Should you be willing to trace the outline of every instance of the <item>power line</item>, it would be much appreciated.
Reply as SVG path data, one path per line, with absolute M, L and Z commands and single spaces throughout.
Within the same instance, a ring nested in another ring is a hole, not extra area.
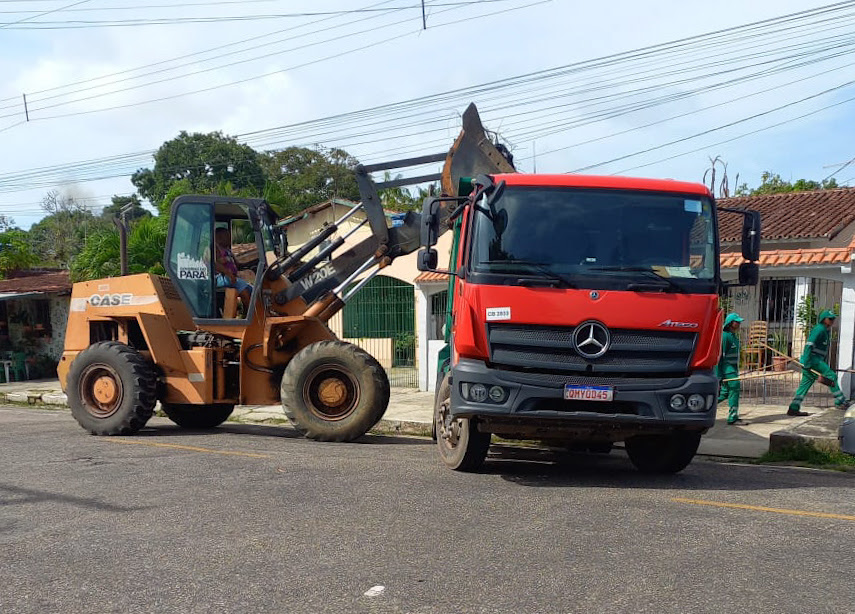
M 78 0 L 78 1 L 65 6 L 45 11 L 29 17 L 25 17 L 13 22 L 7 23 L 0 23 L 0 29 L 14 29 L 10 27 L 50 14 L 62 11 L 90 1 L 88 0 Z
M 40 21 L 33 23 L 21 23 L 25 20 L 8 23 L 0 23 L 0 27 L 11 29 L 32 30 L 84 29 L 110 27 L 135 27 L 140 26 L 197 24 L 287 19 L 326 16 L 340 16 L 377 11 L 382 9 L 350 9 L 337 11 L 318 11 L 272 14 L 252 14 L 248 15 L 177 17 L 127 19 L 107 20 L 82 20 Z M 456 7 L 487 3 L 504 2 L 509 0 L 467 0 L 469 1 L 447 2 L 430 5 L 434 7 Z M 393 11 L 421 11 L 422 4 L 393 7 L 389 8 Z M 26 19 L 33 19 L 48 13 L 42 13 Z
M 240 135 L 251 141 L 271 142 L 271 138 L 285 138 L 287 134 L 297 135 L 296 130 L 317 135 L 321 127 L 328 126 L 337 130 L 349 122 L 355 125 L 365 125 L 365 118 L 372 117 L 380 118 L 384 116 L 399 118 L 406 116 L 401 112 L 412 108 L 415 116 L 422 112 L 415 113 L 417 109 L 433 105 L 442 101 L 450 101 L 471 95 L 475 90 L 497 93 L 497 97 L 505 98 L 507 88 L 516 88 L 525 93 L 518 105 L 525 105 L 531 98 L 532 84 L 558 76 L 576 73 L 587 70 L 592 66 L 599 67 L 622 64 L 640 57 L 651 57 L 650 53 L 640 53 L 635 52 L 623 52 L 618 59 L 604 61 L 600 58 L 544 71 L 540 71 L 468 88 L 463 88 L 416 99 L 381 106 L 291 125 Z M 369 134 L 383 135 L 386 139 L 391 135 L 385 125 L 390 120 L 374 121 L 378 126 L 377 130 L 354 133 L 348 138 L 366 138 Z M 92 179 L 108 178 L 116 174 L 110 175 L 108 170 L 95 173 L 89 173 L 88 177 Z M 621 113 L 627 113 L 644 107 L 644 105 L 634 104 L 617 109 Z M 675 48 L 673 42 L 658 44 L 658 48 L 673 52 Z M 746 29 L 753 30 L 748 25 L 731 28 L 731 32 L 745 33 Z M 105 159 L 101 159 L 81 168 L 97 168 Z M 785 17 L 775 18 L 775 23 L 794 23 L 793 19 L 785 19 Z M 430 134 L 436 131 L 425 130 L 414 133 L 408 132 L 409 136 Z M 589 121 L 598 121 L 602 113 L 589 114 Z M 429 125 L 438 121 L 427 116 L 423 124 Z M 703 45 L 710 45 L 710 40 L 702 37 L 693 37 L 694 41 L 703 38 Z M 675 98 L 665 96 L 656 103 L 662 104 Z M 759 35 L 754 31 L 751 35 L 744 35 L 744 38 L 753 40 Z M 0 185 L 4 185 L 8 192 L 10 176 L 9 180 L 0 180 Z M 416 123 L 408 120 L 404 125 L 411 130 Z M 374 140 L 355 141 L 361 145 L 380 141 Z M 680 45 L 681 58 L 685 55 L 685 45 Z M 721 54 L 723 50 L 720 47 L 713 49 L 713 53 Z M 663 56 L 662 62 L 669 63 L 669 56 Z M 11 173 L 6 176 L 13 175 L 20 180 L 20 173 Z M 629 67 L 623 70 L 630 72 L 635 69 Z M 57 167 L 48 167 L 49 172 Z M 435 111 L 429 111 L 438 118 Z M 125 169 L 119 175 L 128 173 Z M 522 132 L 519 137 L 527 136 Z M 851 5 L 851 2 L 839 4 Z M 657 86 L 651 86 L 643 89 L 649 89 Z M 621 87 L 618 82 L 615 87 Z M 141 154 L 147 156 L 150 152 Z M 615 56 L 606 56 L 607 59 Z M 500 97 L 497 92 L 502 92 Z M 817 14 L 829 14 L 826 12 Z M 497 111 L 503 107 L 497 107 Z

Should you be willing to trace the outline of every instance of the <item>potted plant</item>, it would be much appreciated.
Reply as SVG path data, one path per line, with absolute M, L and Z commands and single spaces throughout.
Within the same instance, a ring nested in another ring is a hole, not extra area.
M 783 332 L 779 331 L 772 334 L 771 345 L 775 350 L 781 354 L 788 354 L 789 346 L 789 341 L 786 334 Z M 772 358 L 773 371 L 780 372 L 786 371 L 787 368 L 788 358 L 775 353 Z

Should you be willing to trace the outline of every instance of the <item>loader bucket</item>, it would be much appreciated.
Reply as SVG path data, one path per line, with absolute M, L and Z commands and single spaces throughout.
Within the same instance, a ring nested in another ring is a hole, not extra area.
M 499 150 L 489 139 L 483 126 L 475 104 L 471 103 L 463 114 L 462 130 L 449 151 L 442 172 L 442 189 L 444 194 L 456 195 L 460 179 L 464 177 L 474 177 L 481 174 L 512 173 L 516 172 L 510 155 Z

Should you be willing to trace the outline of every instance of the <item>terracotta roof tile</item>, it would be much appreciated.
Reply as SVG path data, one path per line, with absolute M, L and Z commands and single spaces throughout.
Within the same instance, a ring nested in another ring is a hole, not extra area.
M 17 277 L 0 281 L 0 293 L 25 292 L 52 293 L 70 292 L 72 285 L 69 279 L 69 274 L 66 270 L 65 271 L 53 272 L 39 273 Z
M 429 272 L 423 272 L 416 277 L 414 281 L 416 283 L 446 282 L 448 281 L 448 275 L 443 273 Z
M 770 250 L 761 253 L 759 264 L 764 267 L 780 266 L 828 265 L 848 263 L 851 259 L 852 250 L 848 247 L 845 248 L 830 248 L 783 250 Z M 731 252 L 722 254 L 720 260 L 722 268 L 727 269 L 737 268 L 743 261 L 740 253 Z
M 718 199 L 717 204 L 725 207 L 754 209 L 762 214 L 763 239 L 823 238 L 831 239 L 855 220 L 855 188 L 841 188 L 837 189 L 752 196 Z M 739 241 L 741 237 L 741 216 L 730 214 L 721 214 L 719 218 L 720 235 L 723 242 Z

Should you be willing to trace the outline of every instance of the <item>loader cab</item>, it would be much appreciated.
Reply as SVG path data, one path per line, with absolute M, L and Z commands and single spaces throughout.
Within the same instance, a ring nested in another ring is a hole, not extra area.
M 204 196 L 181 196 L 173 204 L 164 262 L 168 274 L 197 323 L 237 325 L 246 325 L 251 320 L 254 310 L 248 306 L 255 305 L 259 295 L 264 268 L 275 252 L 270 209 L 263 200 Z M 231 239 L 228 249 L 233 253 L 238 270 L 238 276 L 251 286 L 251 298 L 247 307 L 239 314 L 236 308 L 237 289 L 228 287 L 221 275 L 219 281 L 215 263 L 218 248 L 216 238 L 220 229 L 228 229 Z

